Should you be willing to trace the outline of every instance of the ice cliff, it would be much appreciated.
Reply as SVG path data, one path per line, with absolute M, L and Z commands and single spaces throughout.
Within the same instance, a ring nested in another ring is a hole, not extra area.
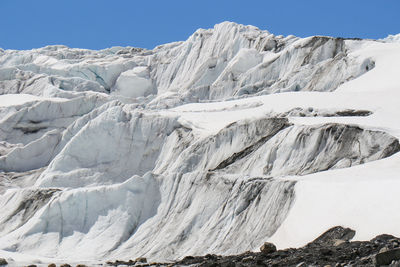
M 305 38 L 277 36 L 254 27 L 225 22 L 210 29 L 199 29 L 185 41 L 162 45 L 150 50 L 131 47 L 115 47 L 98 51 L 52 46 L 26 51 L 0 50 L 0 208 L 0 256 L 13 259 L 39 258 L 57 260 L 83 260 L 120 259 L 143 256 L 161 260 L 175 259 L 187 255 L 214 253 L 227 254 L 256 249 L 269 239 L 281 247 L 302 246 L 332 226 L 343 225 L 357 230 L 358 239 L 368 239 L 379 233 L 400 234 L 397 211 L 400 207 L 400 155 L 400 127 L 398 101 L 400 94 L 400 45 L 393 36 L 383 40 L 348 39 L 317 36 Z

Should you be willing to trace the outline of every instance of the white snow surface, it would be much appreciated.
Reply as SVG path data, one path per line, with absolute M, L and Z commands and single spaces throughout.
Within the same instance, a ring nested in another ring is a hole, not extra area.
M 211 29 L 199 29 L 185 41 L 166 44 L 150 50 L 128 47 L 115 47 L 98 51 L 52 46 L 26 51 L 0 50 L 0 208 L 0 256 L 16 266 L 34 260 L 38 263 L 61 262 L 89 262 L 147 257 L 153 260 L 173 260 L 188 255 L 241 253 L 247 250 L 257 250 L 264 241 L 274 242 L 279 248 L 303 246 L 334 225 L 342 225 L 357 230 L 356 239 L 363 240 L 385 233 L 399 236 L 400 182 L 400 119 L 399 101 L 400 97 L 400 43 L 395 35 L 382 40 L 348 40 L 317 36 L 306 38 L 276 36 L 255 27 L 224 22 Z

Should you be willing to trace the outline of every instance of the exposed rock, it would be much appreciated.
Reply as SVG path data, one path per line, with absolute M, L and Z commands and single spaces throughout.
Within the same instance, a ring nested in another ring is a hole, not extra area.
M 254 257 L 250 256 L 248 257 L 246 257 L 241 260 L 243 262 L 250 262 L 254 260 Z
M 0 258 L 0 266 L 3 265 L 7 265 L 8 263 L 4 258 Z
M 342 110 L 328 110 L 312 108 L 312 107 L 307 108 L 303 108 L 297 107 L 299 108 L 294 108 L 286 112 L 279 114 L 279 116 L 284 117 L 360 117 L 369 116 L 373 114 L 371 111 L 365 110 L 346 109 Z
M 125 261 L 117 260 L 114 262 L 108 261 L 110 262 L 106 262 L 107 265 L 117 266 L 121 265 L 134 266 L 146 266 L 157 265 L 161 265 L 163 266 L 167 264 L 168 263 L 157 263 L 153 262 L 148 264 L 147 261 L 147 259 L 143 257 L 141 257 L 134 260 Z
M 277 250 L 275 245 L 271 243 L 267 242 L 266 242 L 260 247 L 260 251 L 264 254 L 269 254 L 275 252 Z
M 347 109 L 349 110 L 340 111 L 336 112 L 336 116 L 368 116 L 372 114 L 372 112 L 367 110 L 359 110 Z
M 147 261 L 148 260 L 144 257 L 138 257 L 140 258 L 136 258 L 135 261 L 139 263 L 146 263 Z
M 388 265 L 392 263 L 393 261 L 397 261 L 400 260 L 400 249 L 390 249 L 392 250 L 388 250 L 381 252 L 379 252 L 375 257 L 375 262 L 376 266 Z
M 355 233 L 352 229 L 337 226 L 327 231 L 312 242 L 301 248 L 295 249 L 291 248 L 282 250 L 274 250 L 275 246 L 269 242 L 262 246 L 271 249 L 270 253 L 256 252 L 252 252 L 248 251 L 238 255 L 223 256 L 211 254 L 203 256 L 187 256 L 180 261 L 169 263 L 151 263 L 154 265 L 166 267 L 179 266 L 188 266 L 195 267 L 214 266 L 235 267 L 244 266 L 248 267 L 257 266 L 294 266 L 299 267 L 314 266 L 329 267 L 359 266 L 388 265 L 393 267 L 399 266 L 400 260 L 400 249 L 394 247 L 400 239 L 389 235 L 384 235 L 378 236 L 370 241 L 358 241 L 350 242 Z M 117 261 L 111 265 L 124 265 L 147 266 L 150 264 L 141 265 L 135 261 L 124 262 Z M 339 244 L 333 242 L 344 241 Z
M 73 267 L 71 265 L 67 264 L 64 264 L 60 265 L 60 267 Z
M 378 253 L 383 253 L 388 251 L 390 250 L 386 247 L 384 247 L 378 251 L 380 252 Z
M 56 267 L 56 264 L 52 263 L 47 266 L 49 267 Z
M 355 231 L 349 228 L 346 228 L 339 226 L 336 227 L 332 228 L 327 231 L 320 236 L 315 240 L 309 244 L 308 245 L 330 246 L 334 245 L 338 245 L 338 240 L 345 241 L 343 242 L 351 240 L 354 236 L 355 235 Z

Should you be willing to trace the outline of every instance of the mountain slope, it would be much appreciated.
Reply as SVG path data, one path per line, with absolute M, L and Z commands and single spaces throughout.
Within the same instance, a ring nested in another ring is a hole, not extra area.
M 30 255 L 57 260 L 79 260 L 120 259 L 144 256 L 160 260 L 176 259 L 186 255 L 213 253 L 226 254 L 256 249 L 268 239 L 281 247 L 302 246 L 332 226 L 343 225 L 357 230 L 357 239 L 369 239 L 384 232 L 399 235 L 396 211 L 399 207 L 398 185 L 400 138 L 398 99 L 400 86 L 400 45 L 394 37 L 379 41 L 335 38 L 318 36 L 306 38 L 276 36 L 253 27 L 224 22 L 211 29 L 197 31 L 185 41 L 163 45 L 151 50 L 117 47 L 96 51 L 53 46 L 27 51 L 0 50 L 0 205 L 4 211 L 0 216 L 0 256 L 18 260 Z

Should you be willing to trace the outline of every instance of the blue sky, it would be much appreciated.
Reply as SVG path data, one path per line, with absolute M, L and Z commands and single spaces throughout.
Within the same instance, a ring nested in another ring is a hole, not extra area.
M 302 37 L 313 35 L 325 35 L 346 37 L 381 38 L 391 34 L 400 33 L 400 0 L 337 0 L 333 1 L 321 0 L 248 0 L 244 1 L 230 0 L 197 1 L 193 0 L 156 0 L 150 1 L 118 0 L 0 0 L 0 47 L 7 49 L 29 49 L 54 44 L 62 44 L 72 47 L 99 49 L 114 46 L 130 46 L 152 48 L 157 45 L 172 41 L 185 40 L 198 28 L 210 28 L 215 24 L 226 20 L 244 24 L 250 24 L 278 35 L 292 34 Z

